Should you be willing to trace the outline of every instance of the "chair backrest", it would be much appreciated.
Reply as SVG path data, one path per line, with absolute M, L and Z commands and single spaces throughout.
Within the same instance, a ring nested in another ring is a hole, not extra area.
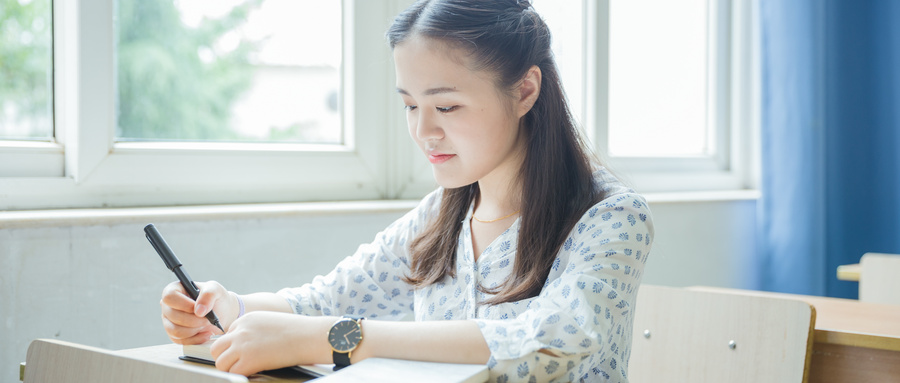
M 169 364 L 156 361 L 150 361 L 117 354 L 111 351 L 57 340 L 39 339 L 32 342 L 27 351 L 24 382 L 78 382 L 107 383 L 130 382 L 215 383 L 248 382 L 246 377 L 205 368 L 187 365 Z
M 633 383 L 656 382 L 803 382 L 807 380 L 812 351 L 815 311 L 808 303 L 795 300 L 646 285 L 641 285 L 637 299 L 634 318 L 632 348 L 629 365 L 629 380 Z
M 861 270 L 859 284 L 859 300 L 865 302 L 889 304 L 900 304 L 900 255 L 896 254 L 867 253 L 862 256 L 860 263 Z

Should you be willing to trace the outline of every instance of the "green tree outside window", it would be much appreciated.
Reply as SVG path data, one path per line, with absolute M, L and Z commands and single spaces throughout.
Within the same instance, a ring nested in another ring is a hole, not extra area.
M 48 140 L 53 136 L 52 123 L 52 11 L 50 0 L 0 0 L 0 139 L 35 139 Z
M 196 28 L 189 28 L 181 22 L 179 11 L 173 1 L 147 0 L 118 0 L 117 55 L 118 123 L 117 138 L 131 140 L 236 140 L 241 138 L 229 128 L 231 105 L 250 87 L 254 68 L 248 60 L 256 48 L 254 42 L 241 40 L 235 49 L 225 52 L 217 52 L 214 48 L 216 41 L 245 22 L 249 12 L 260 4 L 261 0 L 246 1 L 235 7 L 226 15 L 217 19 L 206 19 Z

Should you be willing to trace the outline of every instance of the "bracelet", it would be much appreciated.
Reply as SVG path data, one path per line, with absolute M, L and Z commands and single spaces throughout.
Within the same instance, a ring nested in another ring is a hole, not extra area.
M 236 318 L 236 319 L 242 317 L 245 313 L 245 308 L 244 303 L 241 297 L 237 294 L 233 292 L 231 292 L 236 298 L 238 302 L 239 308 L 239 312 Z

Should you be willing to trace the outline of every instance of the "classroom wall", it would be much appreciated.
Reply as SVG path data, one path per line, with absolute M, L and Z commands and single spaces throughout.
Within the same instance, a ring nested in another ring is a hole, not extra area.
M 142 227 L 148 222 L 122 219 L 66 225 L 16 227 L 0 228 L 0 381 L 13 382 L 18 380 L 18 363 L 25 360 L 28 345 L 34 338 L 53 338 L 111 349 L 133 348 L 169 342 L 160 324 L 158 300 L 163 286 L 174 279 L 142 235 Z M 323 212 L 252 218 L 204 219 L 178 218 L 155 220 L 156 225 L 184 263 L 195 280 L 215 279 L 236 292 L 274 291 L 282 287 L 299 285 L 318 274 L 327 272 L 341 258 L 352 253 L 359 244 L 370 241 L 378 231 L 403 214 L 401 210 L 363 213 Z M 650 203 L 656 226 L 656 239 L 644 276 L 644 282 L 672 286 L 705 285 L 729 287 L 748 287 L 748 275 L 740 264 L 755 253 L 754 236 L 756 202 L 752 200 L 705 202 L 654 202 Z

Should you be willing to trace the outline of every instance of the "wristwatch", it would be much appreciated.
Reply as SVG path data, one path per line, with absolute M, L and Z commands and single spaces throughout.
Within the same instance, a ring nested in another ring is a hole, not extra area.
M 357 348 L 362 339 L 361 322 L 364 318 L 359 316 L 346 315 L 333 324 L 327 334 L 328 340 L 333 351 L 334 369 L 336 371 L 349 365 L 352 351 Z

